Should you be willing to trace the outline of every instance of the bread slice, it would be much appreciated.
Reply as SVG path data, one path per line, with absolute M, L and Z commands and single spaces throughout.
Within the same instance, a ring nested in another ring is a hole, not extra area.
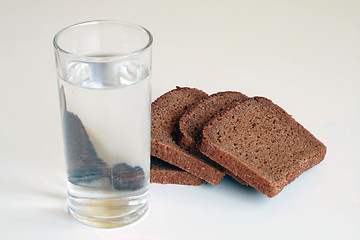
M 326 152 L 326 147 L 309 132 L 281 108 L 268 99 L 261 97 L 254 97 L 234 105 L 221 113 L 215 117 L 204 126 L 198 146 L 201 152 L 224 167 L 229 170 L 235 175 L 241 178 L 258 190 L 269 197 L 273 197 L 279 193 L 285 186 L 294 180 L 303 172 L 316 165 L 324 159 Z
M 167 163 L 157 158 L 151 156 L 150 183 L 171 184 L 186 185 L 197 186 L 201 185 L 203 182 L 203 180 L 196 177 L 185 171 L 180 169 L 173 165 Z
M 202 129 L 207 122 L 215 115 L 224 110 L 238 101 L 242 101 L 248 99 L 248 97 L 240 92 L 230 91 L 226 91 L 224 92 L 220 92 L 213 94 L 194 105 L 184 113 L 180 119 L 179 124 L 179 135 L 178 144 L 185 149 L 198 156 L 203 158 L 207 158 L 199 150 L 196 146 L 197 139 Z M 243 185 L 247 185 L 247 183 L 240 178 L 225 169 L 222 170 Z
M 164 94 L 154 101 L 151 106 L 151 155 L 176 166 L 209 183 L 216 185 L 222 180 L 224 173 L 208 163 L 203 159 L 201 159 L 181 148 L 174 140 L 174 132 L 176 132 L 178 122 L 183 113 L 194 104 L 207 97 L 208 95 L 202 91 L 194 88 L 179 88 L 179 87 Z
M 215 94 L 210 95 L 209 97 L 202 100 L 199 103 L 195 104 L 182 115 L 179 122 L 179 138 L 178 142 L 180 146 L 191 152 L 195 154 L 199 154 L 200 153 L 196 146 L 196 141 L 202 129 L 207 122 L 215 115 L 233 104 L 238 101 L 246 100 L 249 97 L 239 92 L 228 91 L 226 92 L 219 92 Z

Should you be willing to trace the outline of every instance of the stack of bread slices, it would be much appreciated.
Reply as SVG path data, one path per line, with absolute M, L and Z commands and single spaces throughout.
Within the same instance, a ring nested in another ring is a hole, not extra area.
M 281 108 L 265 97 L 249 97 L 239 92 L 229 91 L 216 93 L 209 96 L 204 92 L 194 88 L 178 87 L 158 97 L 152 104 L 151 109 L 151 182 L 156 183 L 170 184 L 201 185 L 203 181 L 215 185 L 219 184 L 226 174 L 230 176 L 242 184 L 251 186 L 269 197 L 273 197 L 303 172 L 309 169 L 323 160 L 326 153 L 326 147 L 309 132 Z

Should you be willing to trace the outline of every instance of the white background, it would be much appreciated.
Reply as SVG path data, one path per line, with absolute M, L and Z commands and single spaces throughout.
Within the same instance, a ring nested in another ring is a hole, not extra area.
M 51 1 L 0 0 L 0 193 L 0 239 L 122 239 L 126 240 L 225 239 L 360 239 L 360 0 L 321 0 L 189 1 L 151 1 L 73 0 Z M 111 19 L 137 23 L 149 29 L 154 36 L 152 89 L 154 99 L 178 85 L 196 87 L 210 93 L 225 90 L 241 91 L 249 96 L 258 95 L 268 97 L 283 108 L 327 146 L 328 151 L 324 161 L 298 178 L 272 200 L 249 187 L 243 187 L 226 177 L 218 187 L 204 184 L 200 187 L 190 187 L 152 184 L 151 189 L 151 209 L 143 221 L 127 227 L 107 230 L 88 227 L 76 221 L 66 211 L 66 192 L 65 169 L 52 39 L 58 30 L 74 23 L 95 19 Z

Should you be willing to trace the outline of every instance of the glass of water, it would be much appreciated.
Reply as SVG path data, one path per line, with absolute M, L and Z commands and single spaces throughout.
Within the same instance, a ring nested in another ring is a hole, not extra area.
M 109 228 L 127 225 L 140 219 L 148 211 L 148 196 L 150 173 L 150 152 L 151 66 L 152 35 L 149 31 L 138 25 L 114 21 L 91 21 L 73 25 L 58 32 L 54 38 L 54 43 L 60 104 L 67 171 L 68 185 L 68 200 L 69 210 L 74 217 L 84 224 L 97 227 Z

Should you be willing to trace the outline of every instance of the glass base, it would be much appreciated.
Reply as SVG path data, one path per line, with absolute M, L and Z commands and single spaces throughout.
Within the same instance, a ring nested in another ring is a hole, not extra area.
M 104 228 L 112 228 L 125 226 L 133 223 L 141 219 L 147 212 L 149 208 L 147 193 L 139 196 L 123 198 L 99 199 L 80 198 L 70 195 L 69 196 L 69 210 L 73 217 L 82 223 L 93 227 Z

